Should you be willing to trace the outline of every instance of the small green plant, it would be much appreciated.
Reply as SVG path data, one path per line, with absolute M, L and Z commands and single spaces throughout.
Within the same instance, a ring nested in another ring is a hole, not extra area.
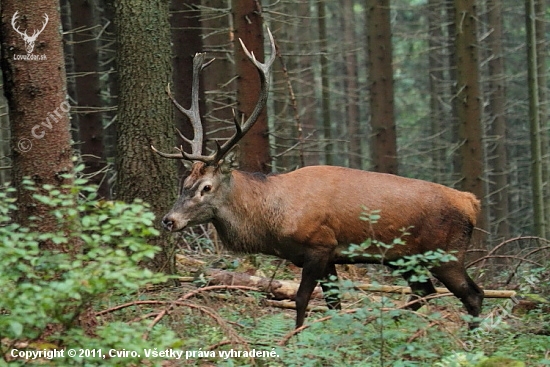
M 98 323 L 93 310 L 94 304 L 107 301 L 115 296 L 135 293 L 145 285 L 165 282 L 167 277 L 139 266 L 141 262 L 154 256 L 157 249 L 147 243 L 148 238 L 159 234 L 153 227 L 154 216 L 143 201 L 131 203 L 97 201 L 94 187 L 87 186 L 84 179 L 75 179 L 73 185 L 59 189 L 47 185 L 43 187 L 48 194 L 35 194 L 33 198 L 52 207 L 52 215 L 58 220 L 59 230 L 49 233 L 41 233 L 31 228 L 23 227 L 13 221 L 11 215 L 17 208 L 13 197 L 14 189 L 5 185 L 0 192 L 0 286 L 2 292 L 0 299 L 0 349 L 3 358 L 9 360 L 12 350 L 23 342 L 30 349 L 58 349 L 74 347 L 102 350 L 130 348 L 160 348 L 177 343 L 173 333 L 159 325 L 149 335 L 148 341 L 140 337 L 148 330 L 144 322 L 125 323 L 117 322 L 94 325 Z M 132 358 L 105 359 L 97 358 L 71 358 L 62 360 L 56 359 L 54 364 L 73 365 L 86 365 L 96 359 L 103 365 L 127 365 Z M 71 251 L 48 251 L 40 248 L 39 243 L 49 241 Z M 37 191 L 31 180 L 25 180 L 24 184 L 28 190 Z M 30 361 L 15 358 L 11 363 L 24 364 Z

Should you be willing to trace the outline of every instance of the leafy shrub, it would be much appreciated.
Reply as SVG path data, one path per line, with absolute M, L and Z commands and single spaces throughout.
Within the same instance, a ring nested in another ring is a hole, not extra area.
M 5 185 L 0 192 L 0 286 L 2 292 L 0 299 L 0 338 L 3 342 L 0 350 L 5 360 L 14 346 L 25 345 L 30 349 L 75 347 L 86 348 L 103 348 L 104 353 L 109 349 L 152 347 L 161 348 L 175 343 L 174 333 L 158 325 L 145 342 L 141 336 L 147 329 L 143 322 L 129 323 L 114 322 L 96 326 L 97 320 L 92 310 L 94 302 L 125 294 L 134 293 L 146 285 L 167 281 L 167 277 L 139 266 L 139 263 L 154 256 L 157 249 L 147 243 L 147 239 L 158 234 L 153 227 L 154 216 L 145 203 L 139 201 L 129 204 L 118 202 L 104 202 L 97 200 L 94 187 L 87 186 L 84 179 L 75 179 L 74 184 L 61 190 L 45 185 L 46 195 L 35 193 L 33 198 L 52 207 L 52 214 L 58 221 L 58 231 L 51 233 L 41 233 L 32 228 L 23 227 L 13 221 L 11 215 L 17 208 L 12 197 L 15 190 Z M 72 251 L 47 251 L 38 247 L 42 241 L 50 241 Z M 128 365 L 129 359 L 101 360 L 101 365 Z M 67 358 L 62 365 L 83 364 L 78 358 Z M 37 191 L 30 180 L 24 180 L 27 190 Z M 80 320 L 88 312 L 92 312 L 87 321 Z M 11 362 L 25 364 L 25 359 Z M 39 219 L 33 218 L 33 224 Z M 85 322 L 92 323 L 86 327 Z

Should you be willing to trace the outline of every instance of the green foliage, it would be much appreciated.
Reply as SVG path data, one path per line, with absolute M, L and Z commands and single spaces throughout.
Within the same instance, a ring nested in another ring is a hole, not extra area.
M 429 268 L 441 265 L 443 263 L 457 260 L 455 256 L 440 249 L 435 250 L 437 251 L 428 251 L 422 254 L 409 255 L 397 260 L 390 262 L 390 264 L 399 267 L 393 271 L 393 275 L 401 275 L 408 272 L 412 272 L 413 274 L 409 279 L 413 282 L 425 282 L 429 280 Z
M 457 260 L 455 256 L 440 249 L 434 251 L 428 251 L 422 254 L 407 255 L 397 260 L 388 262 L 388 264 L 397 267 L 392 274 L 398 276 L 407 273 L 412 274 L 409 281 L 420 282 L 426 282 L 429 278 L 429 269 L 444 263 Z M 402 246 L 407 244 L 403 238 L 409 234 L 407 229 L 403 228 L 401 237 L 393 239 L 391 243 L 387 244 L 372 238 L 367 238 L 362 244 L 351 244 L 348 249 L 349 250 L 342 252 L 351 257 L 364 256 L 369 256 L 383 264 L 387 251 L 397 246 Z M 381 218 L 379 210 L 369 210 L 365 207 L 360 219 L 374 225 Z
M 126 324 L 119 322 L 108 323 L 86 331 L 79 320 L 83 311 L 91 309 L 95 301 L 132 293 L 149 284 L 165 282 L 167 277 L 139 266 L 140 262 L 152 258 L 158 249 L 148 244 L 147 239 L 159 234 L 153 227 L 154 216 L 145 203 L 139 201 L 129 204 L 118 202 L 106 202 L 97 200 L 94 187 L 87 186 L 84 180 L 76 179 L 73 185 L 60 188 L 46 185 L 39 191 L 29 179 L 24 181 L 25 189 L 35 191 L 34 199 L 53 208 L 51 212 L 58 223 L 58 230 L 50 233 L 41 233 L 33 228 L 38 226 L 38 218 L 34 218 L 31 228 L 23 227 L 13 221 L 11 215 L 17 208 L 13 197 L 14 189 L 5 185 L 0 192 L 0 287 L 3 291 L 0 300 L 0 338 L 3 342 L 0 352 L 5 356 L 17 342 L 39 340 L 41 344 L 50 340 L 54 347 L 103 348 L 104 353 L 109 349 L 164 347 L 175 343 L 174 334 L 161 326 L 154 330 L 146 342 L 140 337 L 147 329 L 143 322 Z M 69 251 L 46 251 L 39 245 L 45 241 L 49 241 Z M 130 359 L 102 360 L 101 365 L 127 365 Z M 68 358 L 63 364 L 86 365 L 94 359 L 86 358 L 86 364 L 80 358 Z

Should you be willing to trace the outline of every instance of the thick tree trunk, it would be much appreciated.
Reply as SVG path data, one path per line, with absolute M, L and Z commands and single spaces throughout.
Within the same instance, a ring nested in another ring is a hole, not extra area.
M 174 202 L 177 177 L 174 161 L 160 157 L 152 152 L 150 148 L 151 144 L 163 151 L 173 150 L 174 140 L 173 107 L 165 91 L 166 86 L 171 80 L 170 26 L 168 19 L 168 0 L 147 1 L 143 0 L 121 0 L 115 3 L 115 22 L 118 40 L 117 60 L 120 91 L 118 116 L 117 157 L 117 174 L 116 197 L 127 202 L 140 198 L 149 203 L 157 218 L 156 226 L 160 228 L 160 220 Z M 161 248 L 161 252 L 148 264 L 151 268 L 171 274 L 175 272 L 174 252 L 175 246 L 170 233 L 161 230 L 161 235 L 152 242 Z
M 21 182 L 24 177 L 30 177 L 39 188 L 46 184 L 56 187 L 72 183 L 62 175 L 73 172 L 71 138 L 69 128 L 69 114 L 70 106 L 66 100 L 66 80 L 62 41 L 59 1 L 45 0 L 40 2 L 3 1 L 1 8 L 1 33 L 2 66 L 4 81 L 4 91 L 9 104 L 12 144 L 13 183 L 17 188 L 17 201 L 19 210 L 16 212 L 17 220 L 21 225 L 28 225 L 30 216 L 40 218 L 37 229 L 42 232 L 53 232 L 59 230 L 56 218 L 49 215 L 50 207 L 40 203 L 32 198 L 33 192 L 22 188 Z M 11 22 L 17 13 L 16 24 L 20 31 L 29 34 L 41 30 L 47 17 L 47 23 L 32 45 L 25 43 L 22 37 L 12 26 Z M 47 242 L 41 245 L 46 249 L 59 249 L 55 244 Z M 40 188 L 39 193 L 46 193 Z
M 390 19 L 390 0 L 367 0 L 367 7 L 368 68 L 369 72 L 371 123 L 372 130 L 371 135 L 371 148 L 372 170 L 379 172 L 398 174 L 396 130 L 394 115 L 393 71 L 392 60 L 392 42 L 391 37 L 392 33 Z
M 259 2 L 255 0 L 232 0 L 233 22 L 235 37 L 235 66 L 238 77 L 237 82 L 237 100 L 239 113 L 249 116 L 257 103 L 260 92 L 260 82 L 257 70 L 244 53 L 237 39 L 241 38 L 248 50 L 254 54 L 258 60 L 264 62 L 264 44 L 262 10 L 259 6 Z M 254 126 L 240 142 L 240 169 L 247 171 L 257 171 L 267 173 L 271 171 L 270 166 L 271 160 L 269 150 L 269 143 L 267 117 L 267 111 L 264 109 Z

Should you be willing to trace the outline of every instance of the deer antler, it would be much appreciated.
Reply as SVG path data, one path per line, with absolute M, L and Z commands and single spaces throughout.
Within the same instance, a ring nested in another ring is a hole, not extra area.
M 48 23 L 49 19 L 48 15 L 45 12 L 44 16 L 43 16 L 45 21 L 43 23 L 42 29 L 39 31 L 35 30 L 34 29 L 33 34 L 30 38 L 32 39 L 36 39 L 41 32 L 42 34 L 42 32 L 45 28 Z
M 177 102 L 171 93 L 170 86 L 167 85 L 166 91 L 169 97 L 179 111 L 186 115 L 191 122 L 193 129 L 193 141 L 187 138 L 176 128 L 179 135 L 183 140 L 191 145 L 192 155 L 201 155 L 203 146 L 203 131 L 199 108 L 199 78 L 200 72 L 212 63 L 216 59 L 212 59 L 205 63 L 204 61 L 205 57 L 205 53 L 198 53 L 194 55 L 193 64 L 192 100 L 190 109 L 186 109 Z M 181 153 L 175 153 L 171 154 L 158 151 L 152 144 L 150 148 L 162 157 L 176 159 L 186 159 L 186 153 L 184 152 L 182 147 L 174 147 Z
M 168 88 L 167 91 L 170 98 L 177 108 L 189 118 L 193 127 L 193 140 L 186 139 L 180 131 L 176 129 L 181 138 L 186 142 L 190 143 L 192 152 L 188 153 L 184 152 L 182 148 L 174 148 L 181 153 L 170 154 L 161 152 L 151 146 L 154 151 L 165 158 L 182 159 L 194 161 L 201 161 L 209 165 L 218 163 L 243 136 L 247 133 L 257 120 L 266 103 L 269 90 L 270 74 L 270 70 L 276 56 L 276 51 L 274 39 L 269 29 L 267 29 L 271 47 L 271 54 L 269 59 L 264 63 L 259 62 L 253 53 L 248 50 L 240 38 L 239 40 L 245 53 L 250 60 L 256 67 L 260 76 L 261 88 L 259 99 L 253 111 L 246 121 L 239 123 L 237 118 L 234 119 L 236 132 L 232 137 L 221 146 L 216 142 L 216 151 L 210 155 L 202 155 L 203 139 L 203 129 L 200 117 L 198 103 L 199 73 L 214 60 L 204 63 L 204 54 L 195 54 L 194 60 L 192 94 L 192 104 L 189 110 L 182 107 L 174 98 Z
M 12 27 L 16 32 L 22 36 L 22 37 L 26 38 L 29 36 L 26 34 L 26 30 L 25 32 L 21 32 L 16 24 L 16 21 L 19 16 L 18 15 L 18 11 L 16 11 L 12 17 L 12 19 L 11 23 Z

